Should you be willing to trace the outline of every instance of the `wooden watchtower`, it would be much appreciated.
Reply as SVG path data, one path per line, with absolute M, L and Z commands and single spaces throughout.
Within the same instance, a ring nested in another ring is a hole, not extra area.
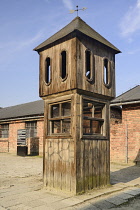
M 109 126 L 109 101 L 115 97 L 115 54 L 120 52 L 117 48 L 95 31 L 78 16 L 66 26 L 34 49 L 40 56 L 40 67 L 39 90 L 40 96 L 44 101 L 45 104 L 44 119 L 45 117 L 44 126 L 44 184 L 48 187 L 71 192 L 75 194 L 87 191 L 95 188 L 104 186 L 110 183 L 110 154 L 109 149 L 110 145 Z

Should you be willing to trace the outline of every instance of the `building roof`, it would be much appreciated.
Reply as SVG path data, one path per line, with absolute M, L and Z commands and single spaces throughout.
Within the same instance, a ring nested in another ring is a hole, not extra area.
M 131 89 L 117 97 L 113 100 L 112 99 L 111 104 L 115 104 L 117 103 L 124 104 L 122 103 L 134 102 L 134 101 L 136 102 L 140 101 L 140 85 L 137 86 Z
M 31 103 L 26 103 L 14 106 L 4 108 L 0 109 L 0 120 L 5 120 L 20 118 L 27 117 L 44 115 L 44 101 L 42 100 L 37 100 L 39 101 L 29 102 Z
M 33 50 L 38 51 L 39 51 L 43 48 L 65 37 L 71 33 L 74 32 L 78 31 L 87 36 L 113 49 L 117 53 L 119 53 L 121 51 L 117 48 L 103 37 L 88 25 L 79 17 L 77 17 L 74 19 L 67 25 L 59 31 L 42 43 Z

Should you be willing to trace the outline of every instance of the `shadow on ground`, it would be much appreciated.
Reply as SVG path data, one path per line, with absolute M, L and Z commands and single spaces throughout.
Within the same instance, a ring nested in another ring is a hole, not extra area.
M 129 166 L 131 167 L 127 167 L 113 172 L 111 172 L 111 182 L 112 186 L 113 184 L 122 183 L 126 183 L 134 180 L 140 177 L 140 167 L 138 166 Z

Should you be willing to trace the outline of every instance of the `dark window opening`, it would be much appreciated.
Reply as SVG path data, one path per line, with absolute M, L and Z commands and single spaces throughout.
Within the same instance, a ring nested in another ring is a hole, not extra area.
M 55 134 L 62 132 L 61 131 L 61 124 L 60 120 L 56 120 L 52 121 L 52 133 Z
M 69 102 L 65 102 L 67 103 L 62 103 L 62 116 L 69 116 L 70 115 L 71 107 L 71 103 Z
M 85 50 L 85 54 L 86 68 L 86 77 L 89 79 L 91 79 L 91 52 L 87 50 L 86 52 Z
M 45 69 L 45 81 L 47 84 L 50 83 L 51 79 L 51 69 L 50 60 L 49 56 L 46 60 L 46 62 L 45 66 L 46 64 Z
M 102 116 L 102 112 L 104 105 L 104 104 L 91 101 L 85 100 L 83 102 L 83 134 L 86 135 L 91 135 L 98 134 L 103 135 L 103 128 L 104 120 Z
M 62 121 L 62 133 L 70 133 L 70 126 L 71 120 L 69 119 L 65 119 L 63 120 Z
M 64 79 L 66 78 L 67 71 L 67 67 L 66 56 L 66 51 L 62 51 L 61 54 L 61 78 Z
M 56 104 L 51 105 L 50 108 L 51 113 L 50 114 L 48 126 L 48 132 L 50 135 L 53 134 L 70 134 L 71 122 L 71 102 L 69 101 L 65 102 L 64 102 Z
M 108 85 L 109 83 L 109 74 L 108 61 L 107 59 L 104 59 L 104 81 L 105 85 Z

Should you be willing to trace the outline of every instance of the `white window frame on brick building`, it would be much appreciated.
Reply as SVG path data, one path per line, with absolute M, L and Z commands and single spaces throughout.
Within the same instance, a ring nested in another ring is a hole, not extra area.
M 1 124 L 0 127 L 0 138 L 8 138 L 9 136 L 9 124 Z
M 26 123 L 25 121 L 26 134 L 27 138 L 33 137 L 37 137 L 37 121 L 27 121 Z

